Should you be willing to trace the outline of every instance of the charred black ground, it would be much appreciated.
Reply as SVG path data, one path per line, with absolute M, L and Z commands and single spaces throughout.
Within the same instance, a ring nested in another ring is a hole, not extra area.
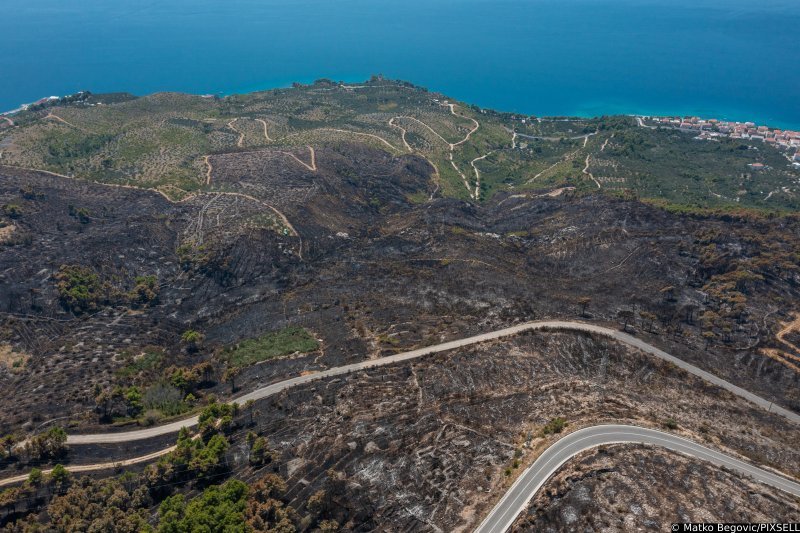
M 795 411 L 800 411 L 800 355 L 795 312 L 800 283 L 800 221 L 794 214 L 666 209 L 627 194 L 559 186 L 498 191 L 481 202 L 442 196 L 440 166 L 426 154 L 394 151 L 372 141 L 329 139 L 307 146 L 247 147 L 263 131 L 255 119 L 232 128 L 246 133 L 241 147 L 208 155 L 206 179 L 214 186 L 170 195 L 164 187 L 91 182 L 37 170 L 0 165 L 0 446 L 3 476 L 57 462 L 75 465 L 123 458 L 168 446 L 174 437 L 121 446 L 76 446 L 68 450 L 23 450 L 25 439 L 59 425 L 71 432 L 107 431 L 157 423 L 207 409 L 216 399 L 299 374 L 451 340 L 534 319 L 567 318 L 623 328 L 681 358 Z M 605 420 L 663 427 L 793 474 L 799 472 L 795 428 L 663 363 L 606 340 L 583 335 L 544 332 L 303 387 L 233 414 L 230 422 L 206 429 L 202 441 L 210 446 L 217 431 L 229 441 L 217 482 L 233 476 L 253 484 L 245 518 L 255 528 L 279 501 L 293 527 L 308 531 L 336 525 L 355 530 L 466 530 L 475 526 L 516 472 L 554 438 L 542 428 L 562 417 L 570 428 Z M 587 479 L 559 481 L 557 494 L 549 490 L 518 527 L 617 524 L 619 517 L 595 512 L 602 499 L 579 505 L 570 491 L 605 493 L 596 464 L 580 466 Z M 209 483 L 151 470 L 144 470 L 146 493 L 135 510 L 150 524 L 167 486 L 194 495 Z M 34 487 L 31 493 L 4 494 L 3 520 L 13 528 L 49 518 L 30 513 L 52 495 Z M 660 456 L 621 471 L 613 486 L 619 495 L 638 490 L 633 473 L 655 471 L 683 460 Z M 647 511 L 635 497 L 618 513 L 633 526 L 665 523 L 667 515 Z M 235 367 L 231 354 L 246 343 L 274 354 L 259 364 Z M 52 489 L 75 499 L 103 490 L 89 483 Z M 270 472 L 279 474 L 288 485 L 273 494 L 259 482 Z M 269 460 L 251 462 L 257 438 L 268 438 Z M 74 530 L 102 523 L 101 516 L 87 516 Z M 796 501 L 774 503 L 775 509 L 796 509 Z M 720 507 L 715 517 L 741 519 Z

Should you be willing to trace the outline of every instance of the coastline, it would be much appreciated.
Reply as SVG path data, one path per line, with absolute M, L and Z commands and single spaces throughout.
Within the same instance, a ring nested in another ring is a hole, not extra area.
M 714 119 L 727 122 L 750 123 L 775 129 L 800 131 L 800 123 L 794 123 L 774 118 L 760 118 L 758 113 L 749 113 L 739 110 L 716 110 L 703 106 L 691 105 L 671 107 L 627 105 L 617 102 L 608 104 L 592 103 L 584 103 L 562 111 L 542 111 L 522 109 L 514 106 L 506 107 L 480 104 L 479 99 L 465 98 L 449 91 L 433 88 L 432 91 L 446 94 L 459 101 L 497 112 L 533 116 L 544 118 L 560 117 L 581 120 L 593 119 L 603 116 L 621 116 L 663 118 L 680 117 L 699 117 L 707 120 Z M 290 89 L 293 83 L 312 84 L 315 79 L 304 79 L 266 86 L 251 87 L 229 91 L 216 91 L 196 92 L 164 89 L 155 92 L 172 92 L 197 96 L 211 95 L 223 97 L 282 89 Z M 0 116 L 9 117 L 26 110 L 28 106 L 46 100 L 47 96 L 27 103 L 18 104 L 16 108 L 6 111 L 0 111 Z M 344 86 L 362 85 L 366 82 L 355 77 L 344 77 L 333 81 L 344 81 Z M 392 82 L 405 80 L 386 80 Z
M 752 122 L 758 125 L 763 125 L 775 129 L 800 131 L 800 122 L 787 121 L 773 116 L 767 117 L 758 113 L 750 113 L 746 111 L 726 109 L 715 109 L 704 106 L 685 105 L 672 107 L 648 106 L 631 106 L 621 107 L 617 104 L 606 106 L 607 112 L 599 114 L 649 117 L 698 117 L 706 119 L 715 119 L 720 121 L 746 123 Z M 600 116 L 585 109 L 595 109 L 594 105 L 590 106 L 583 106 L 577 110 L 577 116 L 588 118 Z

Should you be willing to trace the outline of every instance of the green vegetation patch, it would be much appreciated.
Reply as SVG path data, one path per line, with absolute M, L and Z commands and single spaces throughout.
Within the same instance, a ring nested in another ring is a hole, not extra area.
M 437 194 L 472 201 L 486 201 L 501 191 L 542 190 L 571 185 L 578 192 L 630 194 L 634 199 L 656 199 L 680 206 L 799 210 L 800 204 L 797 182 L 800 175 L 784 153 L 769 144 L 722 137 L 706 140 L 697 139 L 697 132 L 688 133 L 669 128 L 641 128 L 632 116 L 607 116 L 590 119 L 563 117 L 539 118 L 482 109 L 401 81 L 375 80 L 347 90 L 327 81 L 262 92 L 217 98 L 161 93 L 137 99 L 125 94 L 96 96 L 84 93 L 75 101 L 64 99 L 16 116 L 17 127 L 3 130 L 2 140 L 13 148 L 4 152 L 3 163 L 29 168 L 40 168 L 100 182 L 155 187 L 176 201 L 193 191 L 226 188 L 237 193 L 237 187 L 220 180 L 207 181 L 206 155 L 233 153 L 258 146 L 273 148 L 316 146 L 335 147 L 338 143 L 364 143 L 396 155 L 411 151 L 437 166 Z M 412 203 L 427 203 L 429 196 L 420 192 L 407 198 Z M 272 220 L 250 220 L 253 225 L 282 228 Z M 87 224 L 91 217 L 76 211 L 75 217 Z M 108 97 L 107 106 L 85 105 Z M 195 251 L 201 260 L 205 254 L 201 249 Z
M 241 367 L 297 352 L 304 353 L 318 349 L 319 343 L 305 328 L 295 326 L 291 326 L 278 331 L 267 333 L 257 338 L 245 340 L 233 346 L 226 349 L 223 356 L 231 366 Z
M 139 375 L 140 373 L 152 370 L 158 367 L 162 363 L 163 354 L 157 351 L 145 351 L 144 354 L 139 357 L 133 359 L 133 361 L 116 371 L 117 376 L 123 378 L 130 378 Z
M 544 427 L 542 431 L 543 435 L 558 434 L 562 432 L 567 425 L 567 421 L 562 417 L 556 417 L 548 422 Z
M 96 311 L 107 305 L 124 305 L 132 307 L 138 307 L 154 303 L 157 299 L 159 287 L 157 277 L 152 275 L 135 277 L 133 290 L 126 291 L 104 279 L 91 267 L 79 265 L 62 265 L 54 277 L 60 300 L 63 306 L 70 311 L 76 314 Z
M 15 204 L 4 204 L 2 208 L 3 213 L 10 218 L 15 219 L 22 217 L 22 209 L 19 205 Z
M 97 310 L 108 298 L 109 288 L 101 282 L 99 275 L 89 268 L 76 265 L 62 265 L 55 277 L 58 292 L 63 305 L 75 313 Z
M 190 410 L 191 406 L 189 402 L 185 401 L 182 392 L 177 388 L 167 383 L 160 382 L 148 387 L 144 392 L 142 396 L 142 404 L 145 410 L 145 423 L 148 419 L 155 418 L 154 410 L 167 417 L 180 415 Z
M 208 531 L 243 532 L 248 530 L 245 520 L 245 508 L 249 489 L 248 485 L 238 480 L 232 479 L 220 486 L 212 486 L 208 488 L 199 496 L 186 503 L 184 495 L 180 494 L 169 497 L 162 502 L 159 508 L 159 519 L 158 532 L 201 531 Z
M 113 139 L 113 135 L 101 135 L 70 131 L 49 131 L 43 140 L 46 150 L 44 154 L 44 161 L 48 164 L 59 168 L 77 159 L 85 158 L 99 151 Z

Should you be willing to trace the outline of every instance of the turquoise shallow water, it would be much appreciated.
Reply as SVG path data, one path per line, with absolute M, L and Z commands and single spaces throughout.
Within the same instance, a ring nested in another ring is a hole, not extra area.
M 780 127 L 800 127 L 800 3 L 796 0 L 231 0 L 81 0 L 4 0 L 0 5 L 0 109 L 9 109 L 50 94 L 60 95 L 86 89 L 96 92 L 124 90 L 140 94 L 163 90 L 209 93 L 243 92 L 328 77 L 339 80 L 360 81 L 375 73 L 408 80 L 482 106 L 541 115 L 592 115 L 616 113 L 687 114 L 756 121 Z

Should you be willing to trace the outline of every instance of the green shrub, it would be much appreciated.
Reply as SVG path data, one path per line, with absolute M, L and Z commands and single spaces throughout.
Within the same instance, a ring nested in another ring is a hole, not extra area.
M 212 258 L 211 253 L 202 245 L 195 246 L 194 244 L 187 243 L 179 246 L 176 250 L 180 264 L 184 270 L 201 269 L 208 265 Z
M 72 205 L 68 205 L 68 211 L 69 215 L 77 219 L 80 223 L 84 224 L 88 224 L 91 220 L 91 215 L 90 211 L 86 208 L 77 208 Z
M 41 484 L 43 480 L 43 474 L 41 469 L 37 468 L 33 468 L 29 473 L 27 483 L 33 486 L 37 486 Z
M 181 414 L 187 411 L 189 407 L 183 400 L 184 395 L 181 390 L 168 383 L 163 382 L 159 382 L 147 388 L 144 393 L 142 399 L 142 403 L 145 409 L 151 410 L 155 410 L 166 416 L 173 416 Z
M 248 485 L 238 480 L 229 480 L 225 484 L 210 486 L 203 493 L 186 504 L 183 495 L 175 495 L 164 500 L 159 508 L 159 518 L 158 531 L 164 533 L 201 531 L 237 533 L 244 532 L 248 530 L 245 520 L 245 511 L 249 489 Z
M 249 461 L 252 466 L 261 466 L 275 460 L 276 454 L 269 448 L 269 444 L 267 439 L 263 437 L 256 437 L 252 439 L 248 439 L 250 443 L 250 452 Z
M 181 342 L 185 345 L 186 349 L 189 353 L 194 353 L 198 351 L 204 339 L 204 335 L 198 331 L 190 329 L 184 332 L 181 336 Z
M 142 411 L 143 407 L 142 400 L 143 397 L 140 388 L 133 386 L 125 390 L 123 395 L 127 406 L 128 406 L 128 416 L 134 417 L 139 415 Z
M 20 188 L 20 193 L 23 198 L 29 200 L 39 200 L 44 199 L 45 195 L 42 193 L 36 190 L 30 185 L 27 185 Z
M 15 204 L 3 204 L 3 210 L 4 214 L 13 219 L 20 218 L 22 215 L 22 209 L 19 205 Z
M 221 472 L 226 468 L 225 457 L 229 447 L 229 442 L 224 435 L 217 433 L 212 434 L 207 440 L 193 438 L 186 428 L 182 428 L 178 436 L 175 449 L 159 459 L 157 463 L 147 467 L 143 473 L 142 478 L 143 482 L 153 490 L 159 487 L 175 484 L 179 484 L 194 480 L 201 481 Z
M 158 423 L 161 418 L 161 414 L 158 410 L 152 409 L 145 412 L 141 420 L 141 424 L 145 426 L 152 426 Z
M 238 408 L 237 404 L 218 403 L 215 401 L 204 408 L 199 417 L 198 426 L 200 430 L 204 435 L 208 435 L 216 431 L 226 432 L 232 428 L 233 424 L 233 419 L 238 413 Z
M 71 475 L 67 469 L 61 464 L 57 464 L 52 470 L 50 474 L 50 478 L 54 484 L 59 485 L 64 485 L 69 482 Z
M 151 303 L 157 299 L 159 287 L 157 277 L 152 275 L 134 277 L 135 287 L 127 292 L 102 279 L 98 273 L 89 267 L 78 265 L 62 265 L 54 277 L 61 302 L 67 309 L 77 314 L 94 311 L 105 305 L 131 305 L 136 306 Z
M 135 286 L 128 294 L 129 299 L 133 305 L 141 304 L 143 305 L 153 302 L 157 299 L 159 290 L 158 281 L 157 277 L 153 275 L 148 275 L 146 276 L 137 276 L 135 279 Z
M 26 443 L 23 450 L 24 454 L 30 459 L 34 461 L 38 461 L 44 459 L 49 459 L 58 458 L 64 455 L 67 451 L 67 434 L 61 427 L 53 427 L 45 432 L 30 438 Z
M 678 428 L 678 423 L 674 419 L 670 418 L 664 422 L 664 425 L 667 429 L 674 430 Z
M 562 417 L 556 417 L 550 421 L 544 426 L 543 431 L 543 435 L 554 434 L 560 434 L 567 425 L 566 420 Z
M 89 268 L 77 265 L 62 265 L 55 277 L 57 290 L 62 304 L 73 313 L 79 314 L 84 312 L 97 310 L 100 305 L 108 301 L 108 287 L 101 282 L 99 275 Z

